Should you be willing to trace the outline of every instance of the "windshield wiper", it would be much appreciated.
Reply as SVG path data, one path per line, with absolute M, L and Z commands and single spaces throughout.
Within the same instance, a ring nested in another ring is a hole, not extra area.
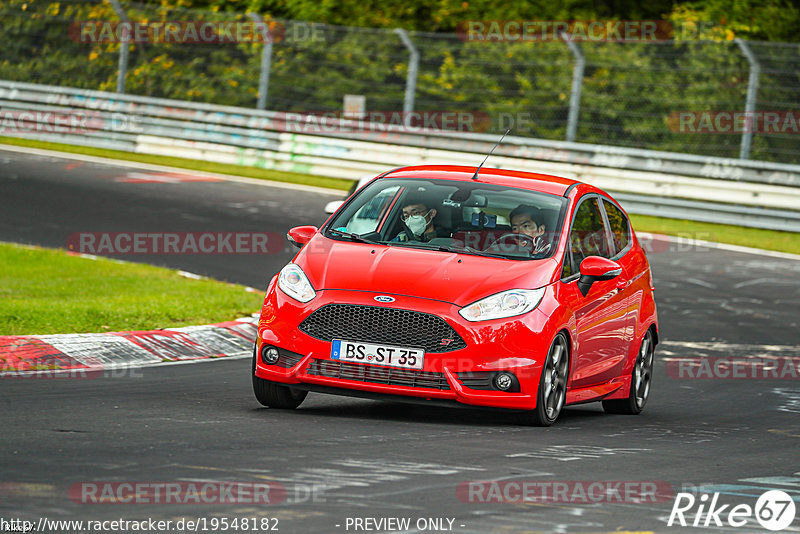
M 405 241 L 405 242 L 392 242 L 385 243 L 389 245 L 395 245 L 424 250 L 431 250 L 452 253 L 488 257 L 506 259 L 514 259 L 504 255 L 491 253 L 459 247 L 454 248 L 446 245 L 430 245 L 424 242 Z
M 351 233 L 335 229 L 328 229 L 329 234 L 337 235 L 348 238 L 352 241 L 359 242 L 376 245 L 381 244 L 380 242 L 371 240 L 363 237 L 359 234 Z

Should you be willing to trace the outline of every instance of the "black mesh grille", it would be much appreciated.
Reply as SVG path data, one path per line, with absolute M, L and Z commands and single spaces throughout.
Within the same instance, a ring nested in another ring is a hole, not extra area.
M 427 372 L 404 369 L 381 367 L 376 367 L 332 360 L 315 360 L 311 361 L 306 372 L 310 375 L 344 379 L 364 382 L 420 388 L 443 390 L 450 390 L 449 385 L 443 373 Z
M 300 354 L 294 353 L 283 349 L 279 349 L 280 356 L 278 362 L 275 364 L 281 367 L 288 368 L 294 367 L 301 360 L 303 356 Z
M 457 373 L 458 378 L 464 386 L 471 389 L 486 390 L 493 389 L 492 384 L 492 378 L 494 373 L 488 372 L 463 372 L 461 373 Z
M 315 311 L 300 324 L 300 330 L 313 337 L 327 341 L 335 339 L 423 348 L 426 352 L 435 353 L 447 352 L 466 348 L 466 342 L 440 317 L 426 313 L 373 306 L 366 306 L 343 304 L 328 304 Z

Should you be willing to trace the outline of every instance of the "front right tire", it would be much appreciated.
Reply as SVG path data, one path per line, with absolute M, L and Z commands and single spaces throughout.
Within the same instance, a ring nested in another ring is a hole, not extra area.
M 560 332 L 553 341 L 543 368 L 537 392 L 537 405 L 535 409 L 521 414 L 520 419 L 523 424 L 539 426 L 550 426 L 556 421 L 564 405 L 566 397 L 566 392 L 569 370 L 569 344 L 564 333 Z
M 300 390 L 279 384 L 274 382 L 259 378 L 255 373 L 258 354 L 256 342 L 254 347 L 252 363 L 252 381 L 254 394 L 259 403 L 269 408 L 286 409 L 295 409 L 303 402 L 309 392 Z

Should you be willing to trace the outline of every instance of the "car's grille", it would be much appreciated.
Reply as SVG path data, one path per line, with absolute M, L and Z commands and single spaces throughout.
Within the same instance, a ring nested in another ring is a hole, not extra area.
M 335 339 L 423 348 L 426 352 L 435 353 L 448 352 L 465 348 L 466 344 L 456 331 L 438 316 L 420 312 L 381 307 L 344 304 L 328 304 L 315 311 L 300 324 L 299 329 L 313 337 L 327 341 Z
M 303 355 L 289 351 L 279 348 L 280 357 L 275 365 L 286 368 L 290 368 L 296 366 L 303 357 Z
M 320 360 L 316 359 L 311 361 L 306 371 L 307 375 L 319 376 L 365 382 L 417 388 L 425 388 L 441 390 L 450 390 L 449 385 L 443 373 L 429 372 L 383 367 L 376 367 L 332 360 Z
M 457 374 L 459 379 L 464 386 L 471 389 L 486 390 L 494 389 L 492 386 L 492 377 L 494 373 L 488 372 L 462 372 Z

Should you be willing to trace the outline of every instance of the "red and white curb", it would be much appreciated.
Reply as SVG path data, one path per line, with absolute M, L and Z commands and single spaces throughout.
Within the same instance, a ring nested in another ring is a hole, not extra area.
M 250 357 L 257 332 L 257 317 L 247 317 L 232 321 L 209 325 L 172 328 L 159 330 L 103 333 L 17 336 L 0 336 L 0 378 L 53 375 L 55 379 L 61 374 L 73 372 L 101 372 L 114 369 L 147 366 L 173 362 L 184 362 L 217 358 Z

